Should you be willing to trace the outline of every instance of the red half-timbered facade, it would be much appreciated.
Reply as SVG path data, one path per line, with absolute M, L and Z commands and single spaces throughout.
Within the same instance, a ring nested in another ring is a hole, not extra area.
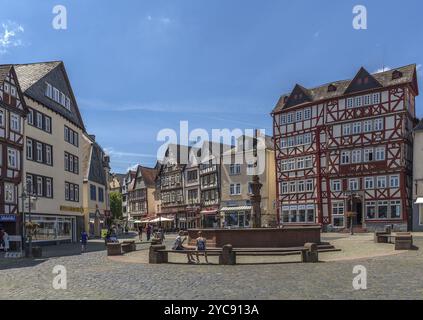
M 411 222 L 412 158 L 412 129 L 416 123 L 415 110 L 415 98 L 418 94 L 416 66 L 410 65 L 388 71 L 370 74 L 362 67 L 352 80 L 338 81 L 311 89 L 296 85 L 292 92 L 281 97 L 272 113 L 274 134 L 277 180 L 278 216 L 280 224 L 299 223 L 319 223 L 340 230 L 349 227 L 351 219 L 354 225 L 370 230 L 380 229 L 387 225 L 393 225 L 398 229 L 407 230 Z
M 19 198 L 18 187 L 22 179 L 22 167 L 23 161 L 22 157 L 23 151 L 24 119 L 26 116 L 27 110 L 14 68 L 12 65 L 1 65 L 0 68 L 0 225 L 11 235 L 21 234 L 19 233 L 20 218 L 18 212 L 18 202 Z

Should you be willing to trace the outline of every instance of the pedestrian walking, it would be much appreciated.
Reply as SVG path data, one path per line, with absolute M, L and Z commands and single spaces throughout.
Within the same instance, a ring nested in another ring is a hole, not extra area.
M 143 229 L 142 225 L 139 225 L 138 228 L 139 239 L 142 243 L 142 237 Z
M 8 252 L 8 251 L 10 247 L 9 236 L 7 232 L 5 231 L 4 230 L 3 237 L 4 251 L 7 252 Z
M 88 240 L 88 235 L 86 231 L 84 230 L 81 234 L 81 252 L 86 252 L 86 248 Z
M 146 230 L 147 237 L 147 241 L 149 241 L 151 236 L 152 228 L 150 224 L 148 224 Z

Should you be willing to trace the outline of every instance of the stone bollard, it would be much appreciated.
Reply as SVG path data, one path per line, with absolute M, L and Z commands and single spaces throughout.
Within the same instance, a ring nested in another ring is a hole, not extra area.
M 307 243 L 303 246 L 308 250 L 302 252 L 302 262 L 307 263 L 314 263 L 318 262 L 318 249 L 317 244 L 313 243 Z
M 224 265 L 235 265 L 236 263 L 236 255 L 233 251 L 232 245 L 228 244 L 226 245 L 224 245 L 222 249 L 222 253 L 219 257 L 219 264 Z
M 149 263 L 152 264 L 158 264 L 167 263 L 168 261 L 168 253 L 166 252 L 160 252 L 157 250 L 165 250 L 167 246 L 163 245 L 151 245 L 149 251 Z
M 121 243 L 108 243 L 107 246 L 107 255 L 109 256 L 122 255 L 122 250 Z

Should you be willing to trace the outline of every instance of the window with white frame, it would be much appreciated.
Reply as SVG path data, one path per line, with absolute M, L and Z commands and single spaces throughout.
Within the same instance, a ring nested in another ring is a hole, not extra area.
M 241 165 L 239 164 L 233 164 L 231 165 L 230 166 L 230 175 L 239 175 L 241 172 Z
M 16 149 L 8 148 L 8 167 L 12 169 L 18 169 L 18 152 Z
M 52 150 L 50 145 L 47 145 L 45 146 L 46 164 L 51 165 L 52 163 Z
M 4 199 L 6 203 L 14 203 L 15 201 L 16 196 L 15 193 L 15 185 L 11 183 L 5 183 L 4 186 Z
M 361 163 L 361 150 L 353 150 L 351 156 L 351 162 L 354 163 Z
M 308 133 L 304 134 L 304 144 L 306 144 L 307 145 L 312 143 L 312 137 L 311 133 Z
M 346 100 L 346 104 L 347 108 L 353 108 L 354 106 L 354 102 L 353 98 L 347 98 Z
M 299 181 L 298 184 L 298 192 L 304 192 L 305 190 L 305 182 L 303 181 Z
M 352 191 L 356 191 L 360 188 L 359 187 L 358 179 L 354 178 L 353 179 L 349 179 L 349 190 Z
M 288 141 L 287 139 L 288 143 L 287 142 L 288 146 L 288 147 L 292 147 L 296 144 L 295 143 L 294 137 L 288 137 Z
M 37 195 L 39 196 L 43 196 L 43 178 L 41 177 L 37 177 Z
M 352 133 L 355 134 L 360 134 L 361 132 L 361 122 L 354 122 L 353 125 Z
M 350 135 L 351 133 L 351 125 L 349 124 L 343 124 L 343 135 L 346 136 Z
M 313 166 L 312 156 L 307 156 L 309 157 L 305 157 L 305 168 L 312 168 Z
M 344 227 L 344 202 L 335 202 L 333 203 L 332 204 L 332 216 L 333 222 L 332 220 L 333 226 L 333 227 L 337 228 L 341 228 Z
M 314 188 L 313 187 L 313 180 L 307 180 L 306 183 L 306 191 L 308 192 L 312 192 Z
M 376 203 L 373 201 L 367 201 L 365 205 L 366 215 L 367 219 L 375 219 L 376 215 Z
M 296 182 L 290 182 L 289 185 L 289 192 L 291 193 L 295 193 L 296 191 Z
M 11 113 L 10 117 L 10 121 L 11 129 L 12 130 L 16 132 L 20 132 L 20 118 L 17 114 Z
M 27 146 L 26 144 L 27 158 L 28 160 L 32 160 L 33 158 L 33 143 L 32 139 L 28 139 L 27 137 Z
M 372 131 L 373 129 L 373 125 L 372 120 L 366 120 L 365 122 L 364 120 L 363 127 L 363 131 L 367 133 Z
M 356 97 L 354 99 L 354 103 L 355 107 L 361 107 L 363 104 L 363 97 L 361 96 Z
M 282 182 L 281 189 L 281 193 L 283 194 L 287 194 L 288 192 L 288 183 L 286 182 Z
M 39 142 L 37 142 L 36 145 L 36 153 L 37 157 L 36 161 L 39 162 L 43 162 L 43 157 L 42 144 Z
M 378 211 L 377 209 L 378 214 L 378 218 L 380 219 L 384 219 L 388 218 L 388 208 L 389 202 L 387 201 L 378 201 Z
M 304 169 L 305 165 L 305 159 L 303 158 L 298 158 L 297 161 L 297 169 Z
M 373 104 L 379 104 L 380 102 L 380 93 L 374 93 L 373 96 Z
M 393 188 L 398 188 L 399 186 L 399 176 L 397 175 L 392 175 L 394 176 L 390 176 L 390 187 Z
M 371 95 L 369 94 L 370 95 L 365 95 L 364 98 L 364 105 L 370 105 L 371 103 Z
M 293 113 L 288 113 L 287 116 L 287 122 L 288 124 L 293 123 Z
M 364 150 L 364 162 L 370 162 L 374 160 L 373 150 L 372 148 L 368 148 Z
M 287 142 L 285 138 L 282 138 L 280 141 L 280 145 L 281 149 L 285 149 L 287 146 Z
M 296 145 L 303 145 L 304 143 L 304 136 L 302 135 L 298 135 L 296 138 Z
M 230 194 L 233 195 L 240 195 L 241 193 L 241 185 L 239 184 L 231 184 L 230 187 Z
M 339 180 L 336 180 L 332 181 L 332 191 L 336 192 L 340 192 L 342 188 L 341 185 L 342 187 L 341 181 Z
M 302 121 L 303 117 L 303 113 L 302 110 L 298 110 L 300 111 L 296 111 L 296 120 L 297 122 Z
M 311 108 L 307 108 L 305 109 L 304 110 L 304 120 L 310 120 L 312 116 L 312 112 Z
M 46 178 L 46 197 L 48 198 L 52 198 L 52 179 L 50 178 Z
M 387 186 L 386 176 L 381 176 L 377 177 L 377 188 L 386 188 Z
M 27 120 L 28 124 L 33 125 L 34 123 L 34 110 L 29 108 L 29 111 L 27 115 Z
M 365 180 L 365 188 L 366 190 L 373 189 L 374 189 L 374 178 L 372 177 L 366 177 Z
M 5 125 L 5 114 L 3 110 L 1 108 L 0 111 L 0 127 L 4 127 Z
M 286 114 L 281 114 L 280 117 L 280 123 L 281 125 L 285 125 L 287 123 L 287 119 Z
M 379 147 L 375 149 L 375 160 L 378 161 L 384 161 L 385 159 L 385 149 L 386 151 L 385 147 Z
M 43 127 L 43 118 L 41 113 L 37 113 L 36 120 L 36 124 L 37 128 L 42 129 Z
M 350 162 L 350 152 L 348 151 L 342 151 L 341 154 L 341 164 L 349 164 Z
M 379 118 L 374 120 L 374 130 L 376 131 L 380 131 L 384 129 L 384 124 L 383 119 Z
M 295 159 L 289 159 L 287 162 L 288 167 L 288 171 L 296 170 L 295 169 Z
M 401 217 L 401 202 L 400 200 L 390 201 L 390 209 L 391 217 L 392 219 L 396 219 Z

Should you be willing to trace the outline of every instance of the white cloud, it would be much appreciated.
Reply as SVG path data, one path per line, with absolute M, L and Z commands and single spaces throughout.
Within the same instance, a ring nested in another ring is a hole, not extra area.
M 123 158 L 123 157 L 132 158 L 156 158 L 156 155 L 147 154 L 139 153 L 126 152 L 122 151 L 118 151 L 111 147 L 103 149 L 105 152 L 112 157 Z
M 7 53 L 9 48 L 18 47 L 23 46 L 23 43 L 19 36 L 24 32 L 24 28 L 20 25 L 15 22 L 11 21 L 6 21 L 1 24 L 2 28 L 0 32 L 0 54 L 4 54 Z
M 146 18 L 147 21 L 152 22 L 156 22 L 162 25 L 167 25 L 173 22 L 169 17 L 154 17 L 151 15 L 147 15 Z
M 373 73 L 378 73 L 388 71 L 392 69 L 392 68 L 388 66 L 384 66 L 384 67 L 378 69 Z
M 421 73 L 422 71 L 422 64 L 417 64 L 416 68 L 417 72 Z

